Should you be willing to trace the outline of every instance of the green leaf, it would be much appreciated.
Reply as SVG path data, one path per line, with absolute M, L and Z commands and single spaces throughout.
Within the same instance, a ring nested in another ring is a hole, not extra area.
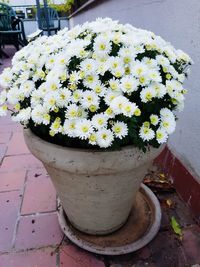
M 176 220 L 174 216 L 172 216 L 171 219 L 171 225 L 174 232 L 181 237 L 182 237 L 182 231 L 181 227 L 177 221 Z

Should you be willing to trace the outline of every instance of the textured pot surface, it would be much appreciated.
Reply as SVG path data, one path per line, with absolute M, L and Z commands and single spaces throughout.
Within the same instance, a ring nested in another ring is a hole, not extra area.
M 151 165 L 153 160 L 162 150 L 163 146 L 158 149 L 152 148 L 145 153 L 132 146 L 122 148 L 120 151 L 115 151 L 103 152 L 91 150 L 77 149 L 64 147 L 49 143 L 36 136 L 29 130 L 24 130 L 24 135 L 27 146 L 33 154 L 42 161 L 52 180 L 67 216 L 73 225 L 81 231 L 92 234 L 106 234 L 114 231 L 124 224 L 127 219 L 132 207 L 133 200 L 148 169 Z

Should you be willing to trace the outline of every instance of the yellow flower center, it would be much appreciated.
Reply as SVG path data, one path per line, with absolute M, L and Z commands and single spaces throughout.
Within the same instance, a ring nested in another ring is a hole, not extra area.
M 97 122 L 98 122 L 99 125 L 103 125 L 104 121 L 102 118 L 99 118 Z
M 144 76 L 143 76 L 139 78 L 140 83 L 142 83 L 143 84 L 146 80 Z
M 125 88 L 128 90 L 130 90 L 132 88 L 132 84 L 130 82 L 126 82 L 125 84 Z
M 150 127 L 150 123 L 147 121 L 146 122 L 145 121 L 143 125 L 145 125 L 143 126 L 147 128 Z
M 149 132 L 149 128 L 145 127 L 143 130 L 144 134 L 148 134 Z
M 124 61 L 125 64 L 127 64 L 131 61 L 130 57 L 125 57 L 123 61 Z
M 90 105 L 89 109 L 91 112 L 95 112 L 97 109 L 98 108 L 94 105 Z
M 120 133 L 121 131 L 121 127 L 119 126 L 115 126 L 114 129 L 115 134 L 116 133 Z
M 140 116 L 141 114 L 141 110 L 138 108 L 137 107 L 134 113 L 135 116 Z
M 145 96 L 147 100 L 151 100 L 152 98 L 152 96 L 151 92 L 147 92 Z
M 81 130 L 85 133 L 88 132 L 89 128 L 88 126 L 82 126 Z
M 99 46 L 100 50 L 105 50 L 106 47 L 105 44 L 100 44 Z
M 159 132 L 157 132 L 156 135 L 157 139 L 159 139 L 163 138 L 163 133 Z
M 104 139 L 104 141 L 107 137 L 107 134 L 103 133 L 105 134 L 102 134 L 102 139 Z
M 95 134 L 91 134 L 89 138 L 89 139 L 91 142 L 95 142 L 97 139 L 97 138 Z
M 108 115 L 112 115 L 113 113 L 112 109 L 110 108 L 109 107 L 106 111 L 107 116 Z
M 130 112 L 131 110 L 131 106 L 126 106 L 125 109 L 126 112 Z
M 56 102 L 55 99 L 53 99 L 53 98 L 49 100 L 49 104 L 53 106 Z

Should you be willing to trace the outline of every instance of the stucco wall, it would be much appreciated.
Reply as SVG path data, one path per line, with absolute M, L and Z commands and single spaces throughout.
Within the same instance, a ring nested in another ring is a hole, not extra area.
M 72 26 L 89 20 L 90 21 L 98 17 L 110 17 L 124 23 L 128 22 L 137 27 L 144 28 L 152 31 L 169 41 L 177 48 L 183 49 L 185 52 L 189 53 L 195 62 L 191 70 L 191 74 L 188 81 L 186 81 L 185 86 L 189 91 L 185 103 L 185 108 L 183 112 L 179 114 L 179 119 L 176 131 L 170 138 L 169 145 L 173 152 L 178 155 L 178 156 L 186 166 L 200 177 L 200 78 L 200 1 L 198 0 L 114 0 L 99 0 L 100 4 L 87 9 L 76 15 L 70 19 L 70 25 Z

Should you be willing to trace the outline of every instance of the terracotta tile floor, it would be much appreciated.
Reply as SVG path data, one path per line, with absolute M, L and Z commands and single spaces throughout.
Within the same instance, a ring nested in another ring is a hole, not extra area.
M 159 193 L 158 197 L 161 203 L 162 209 L 162 224 L 159 232 L 155 239 L 148 245 L 137 252 L 122 256 L 109 257 L 99 256 L 85 251 L 72 244 L 67 238 L 63 238 L 56 215 L 56 194 L 51 182 L 46 172 L 39 161 L 32 156 L 24 143 L 23 138 L 22 127 L 12 122 L 9 117 L 4 118 L 0 118 L 0 267 L 109 267 L 131 267 L 135 266 L 140 267 L 146 266 L 169 267 L 187 267 L 200 264 L 200 228 L 195 224 L 189 211 L 184 204 L 174 192 L 170 193 Z M 181 240 L 175 235 L 170 226 L 170 219 L 173 215 L 180 224 L 183 230 L 183 239 Z M 11 57 L 3 61 L 4 65 L 0 67 L 0 72 L 5 66 L 9 66 Z M 175 205 L 170 209 L 166 204 L 166 199 L 171 199 Z M 7 51 L 12 57 L 14 50 L 8 46 Z

